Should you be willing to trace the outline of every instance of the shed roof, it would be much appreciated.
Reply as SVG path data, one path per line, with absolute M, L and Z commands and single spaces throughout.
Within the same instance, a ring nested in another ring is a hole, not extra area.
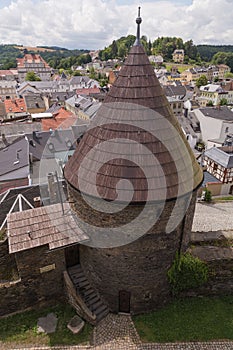
M 110 200 L 126 201 L 132 193 L 132 202 L 139 202 L 152 201 L 176 198 L 180 194 L 184 194 L 190 192 L 199 185 L 203 177 L 202 172 L 175 117 L 172 112 L 169 104 L 140 41 L 137 36 L 135 44 L 131 49 L 126 60 L 119 73 L 118 77 L 111 88 L 75 152 L 66 165 L 64 171 L 65 178 L 73 187 L 87 194 L 96 196 L 96 190 L 103 199 Z M 125 179 L 133 185 L 133 190 L 126 187 Z
M 62 213 L 62 209 L 60 204 L 56 204 L 48 206 L 31 209 L 20 212 L 16 212 L 12 213 L 7 216 L 7 227 L 9 247 L 9 252 L 13 253 L 37 247 L 48 244 L 50 250 L 77 243 L 87 240 L 88 238 L 79 228 L 71 211 L 68 203 L 64 203 L 64 207 L 65 211 L 63 216 Z

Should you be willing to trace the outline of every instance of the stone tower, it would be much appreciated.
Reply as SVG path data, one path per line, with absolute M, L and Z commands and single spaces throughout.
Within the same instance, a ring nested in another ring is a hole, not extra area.
M 141 20 L 140 11 L 137 20 L 137 37 L 134 45 L 131 49 L 115 83 L 110 90 L 87 131 L 64 169 L 64 174 L 68 184 L 70 199 L 77 218 L 78 224 L 90 238 L 85 245 L 80 246 L 80 263 L 90 282 L 108 304 L 111 311 L 139 313 L 153 309 L 167 301 L 170 294 L 167 278 L 167 272 L 173 261 L 176 252 L 185 249 L 189 239 L 195 206 L 197 188 L 202 181 L 202 172 L 172 111 L 140 41 L 140 28 Z

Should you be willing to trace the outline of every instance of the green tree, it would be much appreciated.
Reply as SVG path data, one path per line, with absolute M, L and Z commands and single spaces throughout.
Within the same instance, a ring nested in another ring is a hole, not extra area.
M 25 77 L 25 80 L 28 81 L 41 81 L 40 77 L 36 75 L 36 73 L 32 71 L 28 71 Z
M 123 58 L 125 57 L 127 52 L 127 48 L 126 48 L 125 44 L 121 43 L 118 47 L 118 57 Z
M 212 107 L 213 105 L 213 104 L 212 100 L 209 100 L 206 105 L 208 107 Z
M 196 81 L 196 85 L 199 89 L 201 87 L 199 86 L 203 86 L 207 85 L 208 81 L 206 76 L 205 75 L 201 75 Z
M 228 102 L 226 98 L 221 98 L 220 103 L 221 106 L 229 104 L 228 103 Z
M 190 253 L 180 254 L 177 253 L 174 261 L 171 267 L 168 271 L 168 280 L 170 284 L 172 292 L 176 297 L 180 292 L 198 287 L 207 282 L 209 273 L 208 268 L 205 262 L 196 257 L 192 256 Z
M 116 57 L 118 52 L 118 48 L 117 44 L 115 40 L 114 39 L 111 45 L 112 56 L 115 58 Z
M 205 192 L 205 194 L 204 201 L 209 202 L 211 202 L 212 198 L 212 194 L 210 190 L 206 189 Z
M 229 72 L 227 72 L 224 77 L 227 79 L 232 79 L 233 77 L 233 73 Z

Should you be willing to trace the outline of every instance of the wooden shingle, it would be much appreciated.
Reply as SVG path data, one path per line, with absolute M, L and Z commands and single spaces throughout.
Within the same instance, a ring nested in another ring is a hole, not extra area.
M 117 196 L 116 187 L 121 193 L 126 192 L 126 199 L 130 191 L 125 185 L 118 180 L 126 179 L 130 181 L 134 189 L 132 202 L 140 202 L 172 199 L 192 191 L 201 183 L 203 176 L 199 166 L 176 118 L 173 114 L 164 92 L 161 87 L 142 45 L 137 44 L 132 47 L 126 60 L 117 78 L 80 143 L 75 152 L 66 165 L 64 171 L 65 178 L 72 187 L 93 196 L 93 186 L 96 186 L 98 192 L 104 200 L 116 200 Z M 109 147 L 101 148 L 101 144 L 106 141 Z M 135 145 L 140 144 L 141 148 Z M 80 179 L 82 184 L 80 189 Z
M 36 208 L 19 212 L 10 213 L 7 217 L 7 227 L 9 247 L 9 252 L 12 253 L 37 247 L 48 244 L 50 250 L 68 245 L 86 241 L 88 238 L 78 226 L 68 203 L 64 203 L 64 216 L 60 204 L 56 204 L 49 206 Z

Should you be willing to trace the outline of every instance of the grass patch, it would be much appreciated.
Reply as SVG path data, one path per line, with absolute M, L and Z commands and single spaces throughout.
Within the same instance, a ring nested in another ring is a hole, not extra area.
M 69 321 L 76 313 L 74 309 L 68 304 L 59 304 L 57 306 L 24 312 L 16 315 L 0 319 L 0 343 L 16 345 L 18 344 L 55 346 L 56 345 L 64 345 L 87 344 L 89 343 L 92 330 L 92 326 L 85 324 L 85 326 L 81 333 L 77 335 L 72 333 L 67 327 Z M 49 312 L 54 312 L 58 318 L 58 322 L 56 332 L 50 334 L 38 333 L 37 330 L 37 322 L 39 317 L 45 317 Z
M 215 197 L 211 200 L 216 201 L 218 202 L 219 201 L 232 201 L 233 200 L 233 196 L 225 196 L 221 197 Z
M 152 313 L 133 317 L 134 323 L 142 341 L 147 342 L 177 342 L 200 341 L 223 340 L 233 340 L 233 296 L 225 296 L 227 297 L 209 298 L 192 298 L 180 300 L 176 300 L 164 308 Z
M 175 68 L 176 66 L 178 70 L 181 74 L 184 71 L 193 67 L 193 65 L 185 64 L 179 64 L 168 62 L 170 63 L 165 63 L 167 71 L 171 71 L 171 68 L 175 66 Z

